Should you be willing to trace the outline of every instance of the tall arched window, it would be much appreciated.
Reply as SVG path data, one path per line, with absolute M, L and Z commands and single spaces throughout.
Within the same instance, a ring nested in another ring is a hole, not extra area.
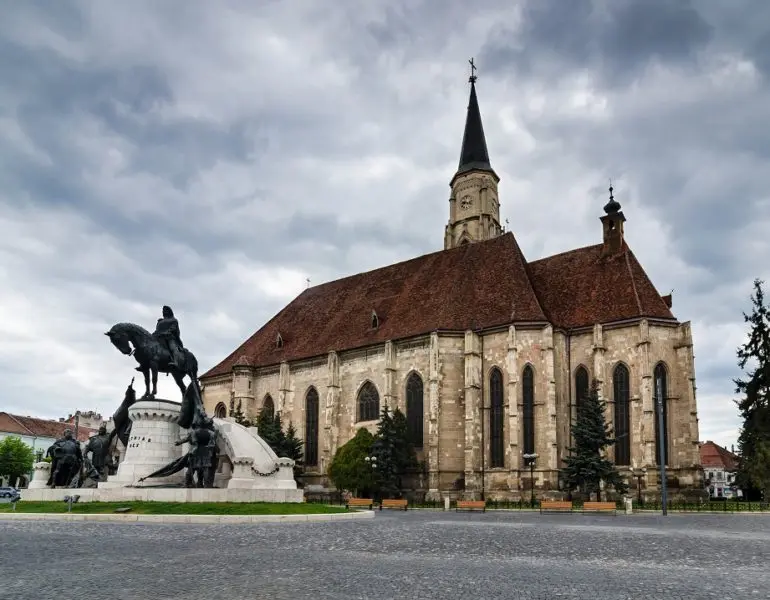
M 654 420 L 655 424 L 656 454 L 656 464 L 660 465 L 661 449 L 661 444 L 659 424 L 659 419 L 657 407 L 658 396 L 659 392 L 662 400 L 663 449 L 665 450 L 666 463 L 670 464 L 669 455 L 669 444 L 667 426 L 668 421 L 667 406 L 668 402 L 667 377 L 667 371 L 664 363 L 658 363 L 654 370 L 653 406 L 655 418 Z
M 490 395 L 490 416 L 489 420 L 490 436 L 490 468 L 504 467 L 504 429 L 503 406 L 504 402 L 503 385 L 503 377 L 501 371 L 497 368 L 493 368 L 490 373 L 489 393 Z
M 625 466 L 630 464 L 630 405 L 629 372 L 626 366 L 619 363 L 615 368 L 613 374 L 614 423 L 614 435 L 616 439 L 615 448 L 615 465 Z
M 357 421 L 369 421 L 378 419 L 379 415 L 379 395 L 377 389 L 371 382 L 367 381 L 359 391 L 357 401 L 358 416 Z
M 524 369 L 522 374 L 523 426 L 523 454 L 533 454 L 535 451 L 535 438 L 534 405 L 535 401 L 534 394 L 534 369 L 528 364 Z
M 584 403 L 584 399 L 589 395 L 589 378 L 587 369 L 581 365 L 575 373 L 575 394 L 576 416 L 579 416 L 580 411 Z
M 272 398 L 268 393 L 263 400 L 262 411 L 266 411 L 264 412 L 271 417 L 273 417 L 275 412 L 274 403 Z
M 216 418 L 226 418 L 227 416 L 227 408 L 225 404 L 221 402 L 220 403 L 216 405 L 214 412 Z
M 319 430 L 319 396 L 317 390 L 312 386 L 306 394 L 305 405 L 305 438 L 304 461 L 305 466 L 317 466 L 318 462 Z
M 423 383 L 421 377 L 416 373 L 412 373 L 407 380 L 406 387 L 406 413 L 408 437 L 414 447 L 419 448 L 423 448 L 424 420 Z

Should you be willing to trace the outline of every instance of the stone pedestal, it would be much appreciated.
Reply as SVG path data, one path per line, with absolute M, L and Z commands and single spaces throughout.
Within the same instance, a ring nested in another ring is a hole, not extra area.
M 177 426 L 181 404 L 170 400 L 154 399 L 138 401 L 129 410 L 129 416 L 132 422 L 132 427 L 124 459 L 119 465 L 116 475 L 109 477 L 107 481 L 98 483 L 99 488 L 109 488 L 135 486 L 184 485 L 184 469 L 170 477 L 149 479 L 139 484 L 139 479 L 182 457 L 187 445 L 175 447 L 174 443 L 186 434 Z
M 47 482 L 50 476 L 51 470 L 51 463 L 42 461 L 34 464 L 34 468 L 32 480 L 27 489 L 43 489 L 47 487 Z

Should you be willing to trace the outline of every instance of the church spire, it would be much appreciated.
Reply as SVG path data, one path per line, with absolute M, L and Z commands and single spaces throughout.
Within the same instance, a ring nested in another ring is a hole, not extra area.
M 482 241 L 496 237 L 504 233 L 500 223 L 500 210 L 497 192 L 499 178 L 492 168 L 490 163 L 475 86 L 476 80 L 476 66 L 471 58 L 470 92 L 460 159 L 458 169 L 450 181 L 451 192 L 449 221 L 445 229 L 445 249 L 453 248 L 462 244 Z
M 482 170 L 494 173 L 490 163 L 488 151 L 476 91 L 475 84 L 477 80 L 476 69 L 473 59 L 469 59 L 471 74 L 469 78 L 470 88 L 470 95 L 458 169 L 456 175 L 472 170 Z

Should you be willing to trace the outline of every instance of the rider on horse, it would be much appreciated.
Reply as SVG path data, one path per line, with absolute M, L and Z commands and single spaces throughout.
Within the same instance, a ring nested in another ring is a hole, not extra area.
M 162 318 L 158 319 L 155 332 L 154 331 L 153 336 L 164 344 L 170 353 L 171 359 L 171 365 L 175 367 L 178 371 L 184 373 L 185 369 L 185 360 L 183 350 L 184 346 L 181 340 L 179 324 L 172 310 L 169 306 L 163 306 L 162 311 Z

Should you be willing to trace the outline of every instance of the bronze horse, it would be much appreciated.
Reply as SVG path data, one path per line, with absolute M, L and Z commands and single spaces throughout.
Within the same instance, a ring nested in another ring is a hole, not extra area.
M 194 355 L 188 349 L 183 349 L 184 361 L 184 367 L 181 371 L 174 365 L 170 351 L 163 342 L 159 340 L 143 327 L 132 323 L 117 323 L 106 334 L 116 348 L 125 355 L 134 356 L 139 365 L 136 370 L 142 373 L 144 377 L 146 389 L 143 399 L 152 398 L 157 394 L 157 378 L 159 372 L 171 374 L 183 395 L 187 389 L 183 377 L 188 376 L 197 387 L 197 379 L 198 363 Z M 152 389 L 149 387 L 152 380 Z

